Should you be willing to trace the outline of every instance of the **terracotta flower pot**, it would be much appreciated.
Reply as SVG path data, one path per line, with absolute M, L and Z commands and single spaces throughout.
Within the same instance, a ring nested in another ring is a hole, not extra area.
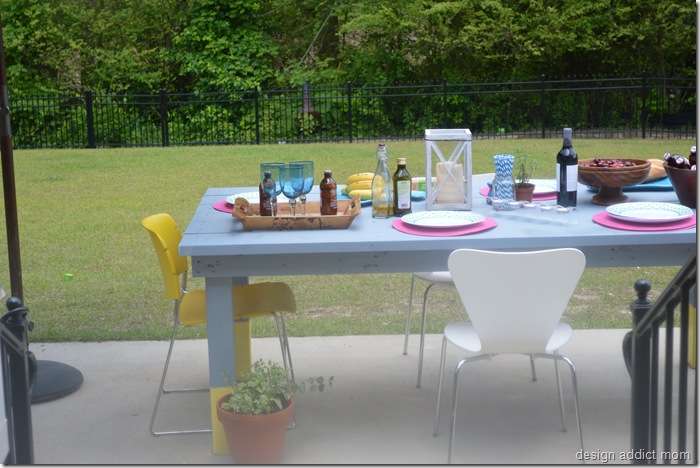
M 518 184 L 514 184 L 515 200 L 518 201 L 525 201 L 532 202 L 535 186 L 535 184 L 529 183 L 520 186 Z
M 681 204 L 690 208 L 695 209 L 697 204 L 697 171 L 693 171 L 688 169 L 681 169 L 667 166 L 669 165 L 664 162 L 664 167 L 676 194 Z
M 280 411 L 266 415 L 241 415 L 220 408 L 221 403 L 228 400 L 231 395 L 226 395 L 217 401 L 217 418 L 223 425 L 232 459 L 237 464 L 278 464 L 281 457 L 288 424 L 294 413 L 293 399 L 288 406 Z

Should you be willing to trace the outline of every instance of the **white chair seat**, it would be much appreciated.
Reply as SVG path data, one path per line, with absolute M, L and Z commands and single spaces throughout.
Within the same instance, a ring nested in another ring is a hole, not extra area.
M 438 283 L 442 284 L 453 285 L 452 275 L 447 271 L 441 271 L 439 272 L 416 272 L 412 274 L 417 277 L 426 281 L 434 283 Z
M 455 346 L 465 351 L 472 353 L 482 353 L 482 345 L 478 335 L 473 325 L 469 322 L 455 322 L 446 326 L 444 330 L 444 335 L 445 339 Z M 568 324 L 559 322 L 556 327 L 546 347 L 545 352 L 551 353 L 557 350 L 567 343 L 572 336 L 573 330 Z

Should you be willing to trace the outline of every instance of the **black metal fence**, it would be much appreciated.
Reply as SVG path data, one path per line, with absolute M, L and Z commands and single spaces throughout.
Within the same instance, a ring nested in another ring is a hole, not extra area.
M 301 89 L 193 94 L 174 93 L 115 95 L 87 93 L 73 96 L 33 97 L 10 98 L 13 141 L 16 148 L 34 148 L 148 146 L 320 142 L 346 142 L 385 139 L 423 139 L 425 128 L 469 128 L 475 138 L 560 138 L 562 127 L 572 127 L 577 138 L 639 137 L 644 138 L 696 138 L 696 78 L 655 78 L 643 76 L 625 78 L 547 79 L 530 81 L 453 84 L 446 82 L 425 85 L 344 87 L 332 88 L 312 88 L 307 85 Z
M 632 304 L 634 328 L 626 337 L 623 348 L 632 379 L 631 412 L 631 449 L 634 463 L 641 464 L 667 463 L 698 464 L 698 381 L 695 369 L 697 356 L 696 327 L 691 325 L 691 302 L 697 307 L 697 272 L 695 253 L 667 287 L 653 306 L 647 298 L 651 285 L 643 279 L 634 284 L 639 298 Z

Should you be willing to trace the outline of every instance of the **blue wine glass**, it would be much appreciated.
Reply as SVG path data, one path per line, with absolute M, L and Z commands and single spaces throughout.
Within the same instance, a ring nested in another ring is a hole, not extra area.
M 283 188 L 282 184 L 282 180 L 285 171 L 286 165 L 280 162 L 264 162 L 260 164 L 261 181 L 265 181 L 265 172 L 268 171 L 271 173 L 271 177 L 275 183 L 273 184 L 267 184 L 263 183 L 263 188 L 266 194 L 270 196 L 272 216 L 275 216 L 277 212 L 277 196 L 281 193 Z
M 304 182 L 302 191 L 299 198 L 302 206 L 302 211 L 303 215 L 306 215 L 306 196 L 311 190 L 313 186 L 314 182 L 314 165 L 313 161 L 307 160 L 302 160 L 298 161 L 292 161 L 291 164 L 295 164 L 303 166 L 303 174 Z
M 297 164 L 291 163 L 286 166 L 282 179 L 283 193 L 289 200 L 292 216 L 295 216 L 296 198 L 300 196 L 304 187 L 304 177 L 303 166 Z

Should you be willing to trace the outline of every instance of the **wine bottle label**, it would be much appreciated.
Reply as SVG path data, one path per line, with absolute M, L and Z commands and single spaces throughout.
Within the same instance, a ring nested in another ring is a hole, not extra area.
M 578 165 L 567 165 L 566 168 L 566 174 L 565 187 L 567 192 L 577 191 L 578 187 Z M 558 162 L 557 167 L 556 174 L 557 172 L 556 183 L 557 187 L 560 187 L 561 181 L 560 179 L 561 175 L 561 166 Z
M 569 165 L 566 169 L 567 178 L 566 183 L 566 188 L 569 192 L 573 191 L 577 191 L 578 173 L 578 165 Z
M 402 180 L 397 182 L 397 194 L 396 192 L 397 200 L 397 205 L 399 209 L 407 209 L 411 207 L 411 180 Z

